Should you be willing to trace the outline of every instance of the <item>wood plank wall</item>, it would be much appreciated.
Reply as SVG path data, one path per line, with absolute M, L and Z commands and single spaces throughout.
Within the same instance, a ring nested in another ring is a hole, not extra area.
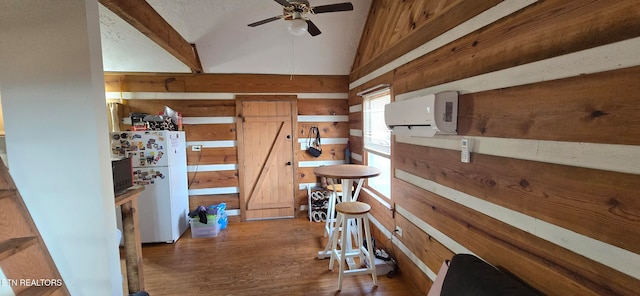
M 156 114 L 167 106 L 183 114 L 183 128 L 186 133 L 190 210 L 200 205 L 209 205 L 225 202 L 228 209 L 235 213 L 231 220 L 240 220 L 239 187 L 236 139 L 235 111 L 235 95 L 240 94 L 293 94 L 298 96 L 298 118 L 297 135 L 298 163 L 295 182 L 297 190 L 295 199 L 297 216 L 306 216 L 308 212 L 300 207 L 307 204 L 307 186 L 317 186 L 318 181 L 312 171 L 315 166 L 344 161 L 344 152 L 348 139 L 348 76 L 294 76 L 292 80 L 289 75 L 194 74 L 173 74 L 105 73 L 105 84 L 108 98 L 122 98 L 122 104 L 119 109 L 120 117 L 128 117 L 130 113 L 143 113 Z M 308 131 L 311 126 L 318 126 L 321 132 L 323 152 L 319 158 L 314 158 L 305 153 Z M 192 145 L 202 145 L 202 150 L 198 152 L 191 149 Z M 129 130 L 130 126 L 121 124 L 121 130 Z
M 406 1 L 374 0 L 350 77 L 349 124 L 353 162 L 362 163 L 362 98 L 355 93 L 382 83 L 390 84 L 395 101 L 447 90 L 459 90 L 458 135 L 429 138 L 395 137 L 392 146 L 392 165 L 393 171 L 391 209 L 364 192 L 360 197 L 373 206 L 372 213 L 376 237 L 398 257 L 399 267 L 426 294 L 442 262 L 457 253 L 472 253 L 515 276 L 528 285 L 547 295 L 636 295 L 640 288 L 640 113 L 638 95 L 640 88 L 640 14 L 635 1 L 566 1 L 562 0 L 528 1 Z M 464 137 L 475 140 L 470 163 L 460 163 L 460 140 Z M 397 225 L 403 229 L 402 237 L 391 234 Z
M 317 187 L 318 180 L 312 169 L 320 165 L 327 165 L 340 163 L 344 163 L 344 151 L 347 145 L 348 137 L 348 107 L 347 98 L 341 100 L 323 100 L 319 99 L 299 100 L 298 107 L 298 136 L 300 144 L 299 146 L 298 161 L 299 165 L 297 177 L 300 184 L 302 184 L 300 188 L 307 186 Z M 320 129 L 322 154 L 316 158 L 307 153 L 309 130 L 313 125 Z M 306 205 L 307 199 L 307 191 L 305 189 L 300 191 L 298 200 Z

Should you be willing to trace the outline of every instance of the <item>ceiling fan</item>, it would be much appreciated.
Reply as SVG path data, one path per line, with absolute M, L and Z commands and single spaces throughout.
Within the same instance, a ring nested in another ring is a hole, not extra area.
M 296 35 L 300 35 L 307 31 L 312 37 L 321 34 L 321 32 L 313 22 L 307 18 L 302 16 L 309 13 L 314 14 L 344 11 L 349 11 L 353 10 L 353 5 L 349 2 L 317 6 L 316 7 L 310 6 L 309 1 L 305 0 L 273 0 L 283 6 L 283 14 L 249 24 L 250 27 L 254 27 L 268 23 L 279 19 L 283 19 L 289 22 L 289 29 L 292 34 Z

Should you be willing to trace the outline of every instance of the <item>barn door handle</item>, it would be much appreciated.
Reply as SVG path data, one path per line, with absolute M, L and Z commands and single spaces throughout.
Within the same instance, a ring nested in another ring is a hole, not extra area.
M 290 161 L 285 164 L 289 166 L 292 165 L 292 162 Z

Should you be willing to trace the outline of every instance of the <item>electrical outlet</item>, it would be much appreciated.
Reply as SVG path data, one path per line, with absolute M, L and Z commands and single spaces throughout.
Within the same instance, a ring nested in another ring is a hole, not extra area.
M 300 207 L 300 211 L 307 211 L 308 209 L 308 205 L 301 205 Z
M 398 235 L 396 236 L 402 237 L 402 228 L 401 228 L 398 226 L 395 227 L 395 233 Z
M 196 151 L 197 152 L 201 151 L 202 147 L 202 145 L 192 145 L 191 148 L 192 151 Z

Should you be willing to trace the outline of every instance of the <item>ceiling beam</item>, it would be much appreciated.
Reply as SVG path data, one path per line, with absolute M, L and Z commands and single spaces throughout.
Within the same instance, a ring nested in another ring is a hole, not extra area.
M 193 73 L 202 73 L 202 67 L 194 45 L 189 43 L 144 0 L 99 0 L 100 3 L 137 29 L 190 68 Z

